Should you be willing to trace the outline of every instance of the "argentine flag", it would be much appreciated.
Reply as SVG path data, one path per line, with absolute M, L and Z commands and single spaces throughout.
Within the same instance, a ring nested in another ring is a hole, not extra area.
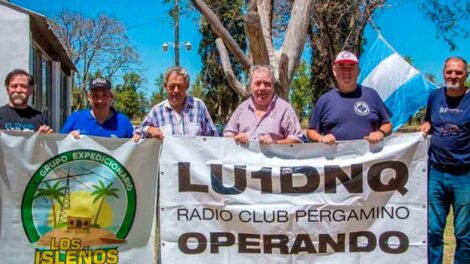
M 362 54 L 359 63 L 361 68 L 358 82 L 362 85 L 375 89 L 378 93 L 392 114 L 391 121 L 393 125 L 393 130 L 395 131 L 404 124 L 416 113 L 427 104 L 427 100 L 430 92 L 438 87 L 433 83 L 426 79 L 424 75 L 406 61 L 387 43 L 380 33 L 375 42 L 368 51 Z

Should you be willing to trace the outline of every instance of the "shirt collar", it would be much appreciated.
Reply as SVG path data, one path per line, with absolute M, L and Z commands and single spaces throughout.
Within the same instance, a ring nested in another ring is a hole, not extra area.
M 115 116 L 117 114 L 117 110 L 113 107 L 111 105 L 110 110 L 110 111 L 114 114 L 109 117 L 109 118 L 104 121 L 106 121 L 111 118 Z M 88 111 L 88 118 L 92 120 L 96 120 L 96 119 L 93 115 L 91 110 L 93 109 L 89 108 Z
M 194 108 L 194 98 L 190 96 L 187 95 L 184 102 L 182 110 L 184 111 L 185 109 Z M 169 102 L 169 101 L 167 98 L 164 102 L 164 106 L 167 110 L 172 111 L 174 111 L 174 109 Z

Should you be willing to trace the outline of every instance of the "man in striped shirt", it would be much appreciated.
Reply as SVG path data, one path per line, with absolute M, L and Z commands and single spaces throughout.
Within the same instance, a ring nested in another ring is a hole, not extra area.
M 167 99 L 153 107 L 140 126 L 135 129 L 134 141 L 138 141 L 141 137 L 163 139 L 165 135 L 211 136 L 217 136 L 217 132 L 212 120 L 204 103 L 202 100 L 185 94 L 190 85 L 189 75 L 185 69 L 181 67 L 170 67 L 164 75 L 164 87 L 167 95 Z

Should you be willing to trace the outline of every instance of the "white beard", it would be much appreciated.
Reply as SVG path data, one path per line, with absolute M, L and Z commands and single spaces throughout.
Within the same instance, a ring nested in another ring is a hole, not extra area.
M 11 98 L 12 102 L 16 105 L 20 105 L 24 104 L 26 99 L 26 95 L 24 94 L 13 93 L 12 95 L 11 93 Z
M 448 84 L 446 85 L 447 89 L 453 90 L 457 90 L 461 88 L 463 88 L 458 84 L 454 84 L 456 85 L 450 84 Z

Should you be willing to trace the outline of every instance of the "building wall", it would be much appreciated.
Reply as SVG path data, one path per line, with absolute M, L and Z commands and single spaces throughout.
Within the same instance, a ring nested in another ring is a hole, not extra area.
M 20 68 L 29 71 L 31 38 L 30 29 L 30 23 L 29 16 L 18 12 L 7 7 L 0 5 L 0 75 L 0 105 L 4 105 L 8 102 L 8 98 L 4 84 L 6 75 L 12 70 L 16 68 Z
M 43 35 L 44 29 L 47 25 L 43 20 L 36 18 L 31 18 L 30 14 L 16 10 L 0 3 L 0 102 L 0 106 L 8 103 L 8 97 L 4 86 L 5 76 L 12 70 L 17 68 L 24 69 L 34 76 L 35 82 L 35 86 L 33 94 L 30 98 L 29 104 L 33 107 L 41 111 L 48 119 L 51 126 L 57 133 L 64 124 L 66 117 L 70 114 L 73 77 L 73 70 L 71 71 L 58 60 L 57 51 L 53 48 L 58 45 L 55 38 L 51 38 L 50 34 Z

